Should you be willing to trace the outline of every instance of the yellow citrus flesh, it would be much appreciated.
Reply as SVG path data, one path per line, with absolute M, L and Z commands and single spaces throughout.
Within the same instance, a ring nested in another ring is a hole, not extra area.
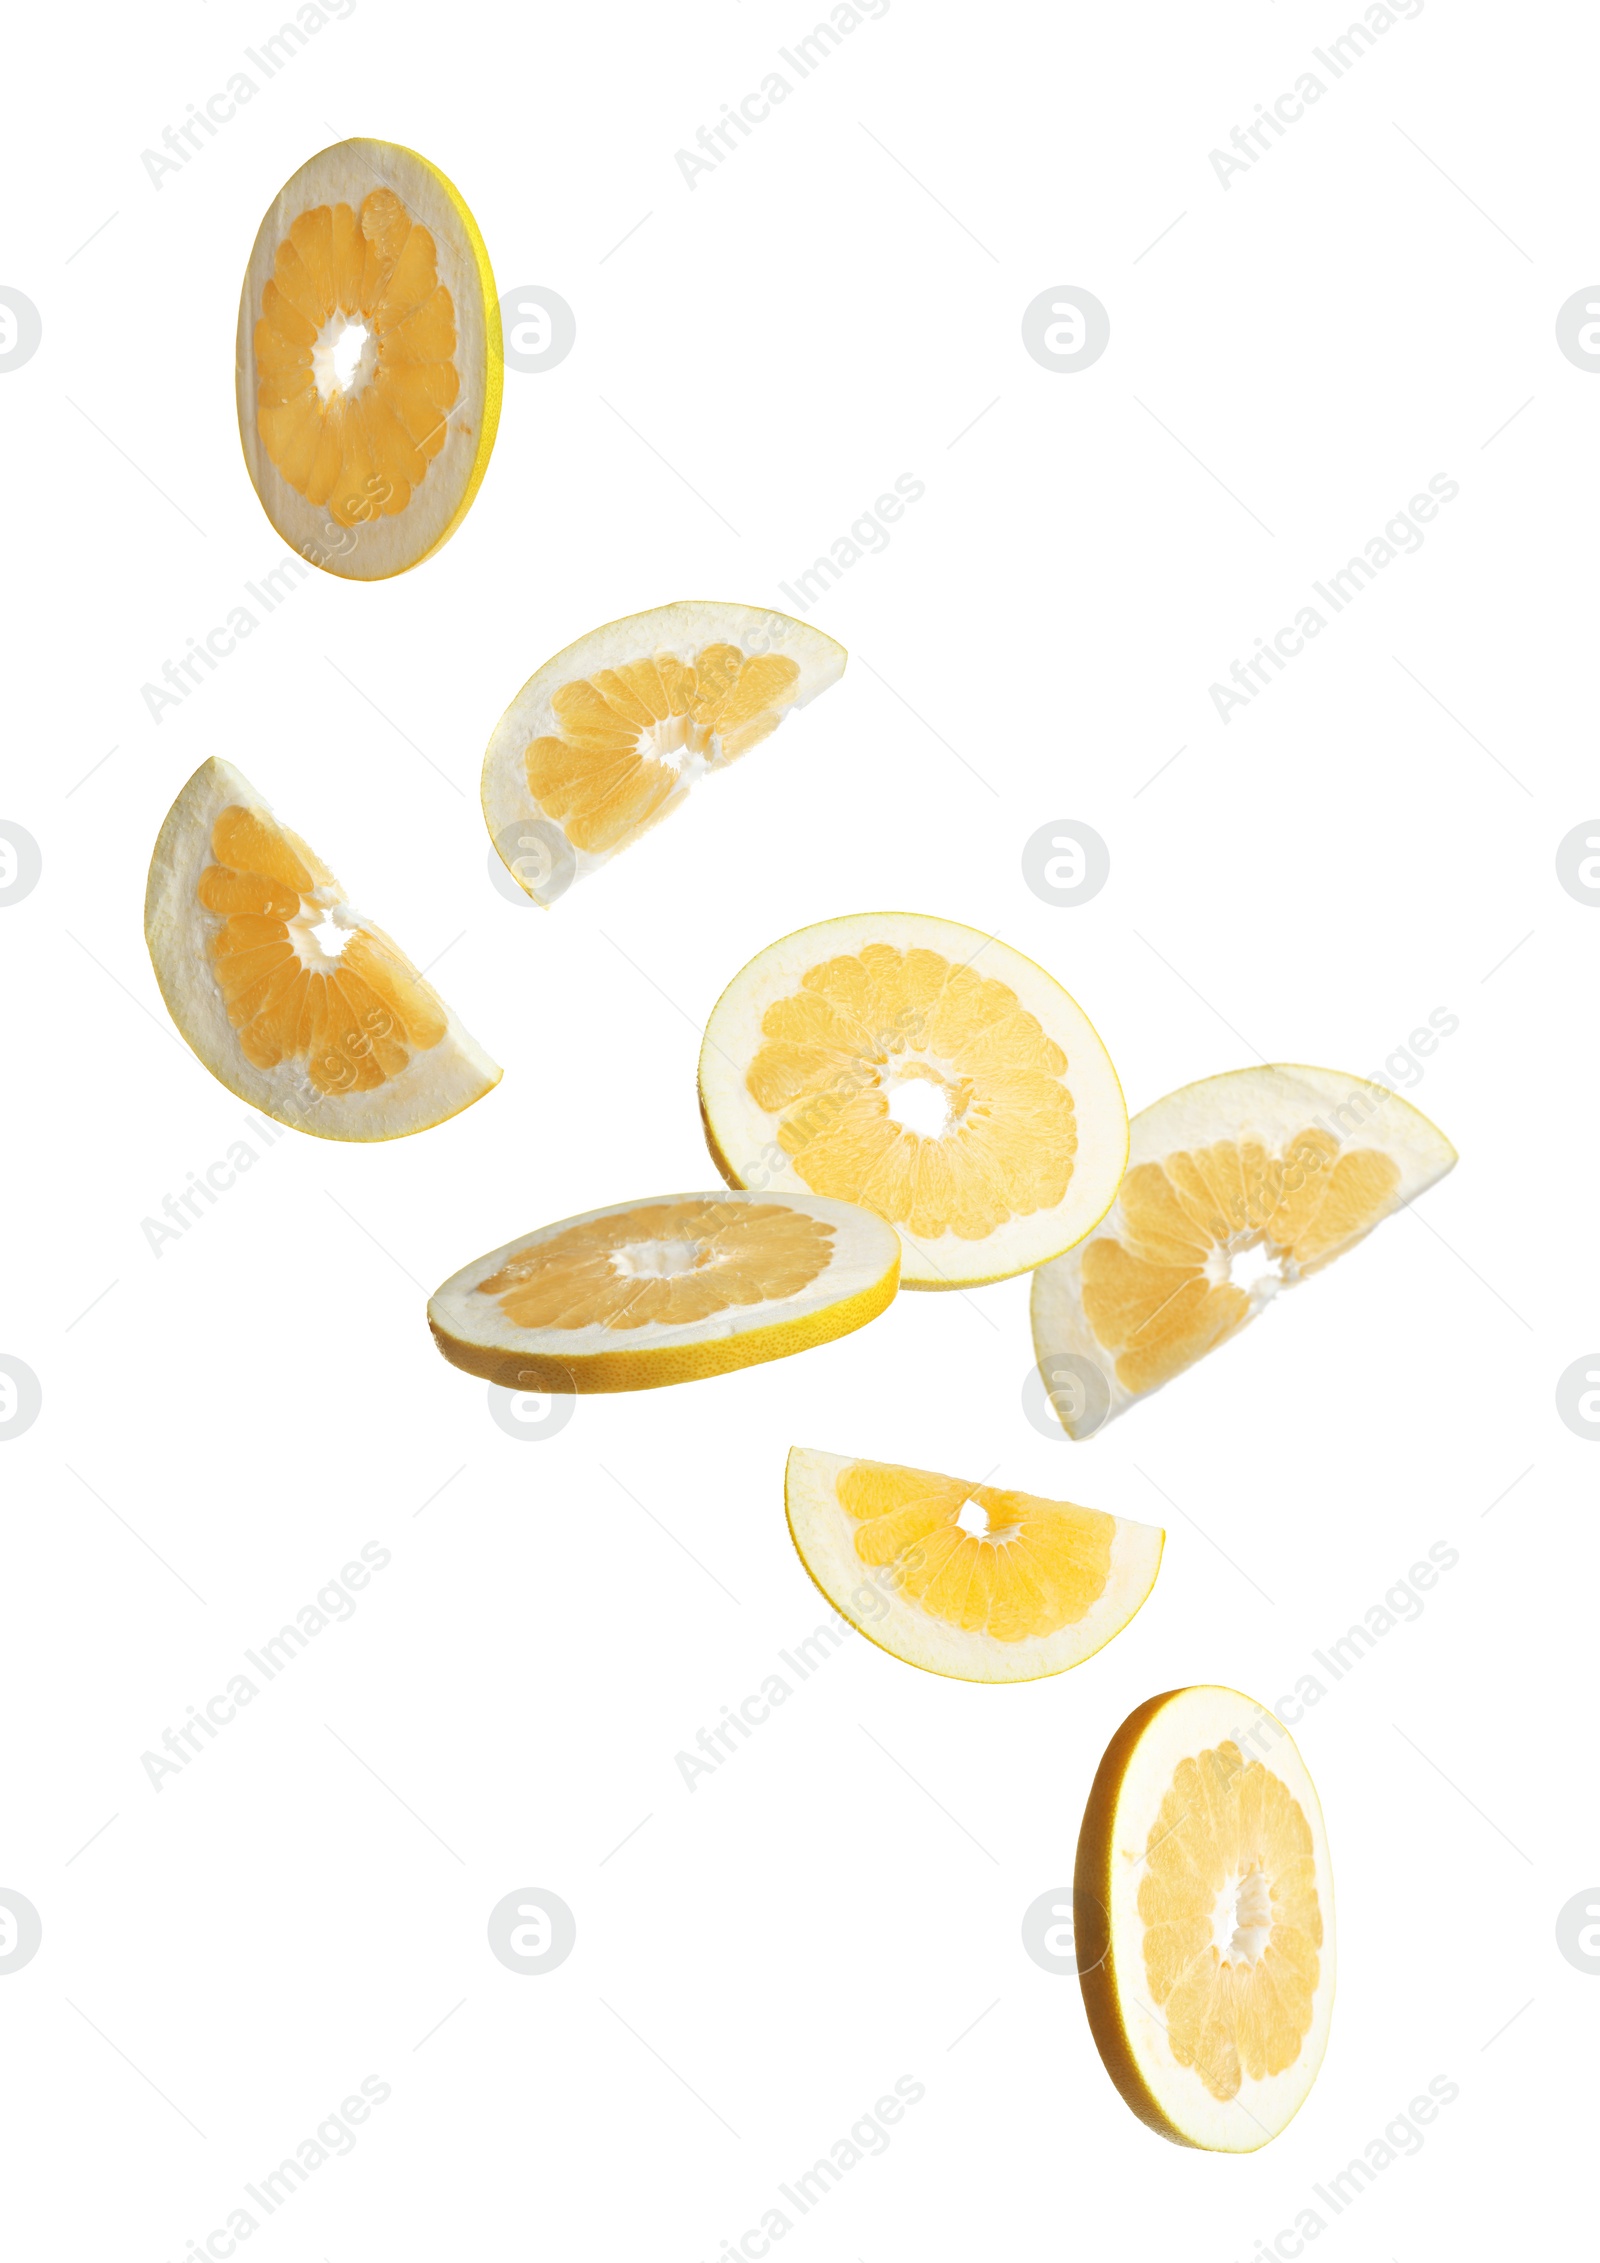
M 817 1345 L 864 1324 L 892 1300 L 898 1281 L 899 1243 L 880 1220 L 840 1203 L 721 1194 L 670 1196 L 621 1205 L 546 1227 L 476 1261 L 448 1280 L 430 1302 L 429 1317 L 439 1347 L 454 1364 L 511 1388 L 582 1391 L 644 1388 L 726 1371 Z
M 1130 2105 L 1160 2133 L 1179 2142 L 1223 2150 L 1252 2151 L 1279 2132 L 1307 2094 L 1325 2048 L 1334 1992 L 1331 1876 L 1320 1808 L 1302 1759 L 1279 1721 L 1233 1691 L 1212 1688 L 1170 1693 L 1138 1709 L 1116 1734 L 1097 1774 L 1080 1837 L 1075 1898 L 1076 1943 L 1086 2007 L 1101 2055 Z
M 794 1295 L 814 1281 L 828 1262 L 834 1232 L 825 1221 L 780 1204 L 732 1205 L 713 1197 L 693 1201 L 647 1205 L 625 1214 L 592 1220 L 519 1252 L 478 1285 L 475 1294 L 497 1297 L 506 1317 L 523 1329 L 599 1324 L 612 1329 L 636 1329 L 649 1323 L 680 1324 Z
M 519 853 L 516 827 L 542 823 L 559 840 L 563 886 L 635 841 L 679 805 L 703 775 L 727 767 L 770 735 L 785 716 L 835 681 L 846 663 L 842 648 L 813 628 L 785 616 L 747 605 L 685 601 L 606 624 L 554 657 L 532 677 L 500 720 L 485 757 L 482 800 L 490 832 L 507 865 L 536 899 L 550 902 L 548 841 L 537 880 Z
M 1272 1297 L 1349 1251 L 1383 1219 L 1452 1167 L 1455 1153 L 1427 1120 L 1390 1090 L 1333 1072 L 1286 1066 L 1236 1072 L 1184 1088 L 1133 1119 L 1130 1167 L 1102 1227 L 1076 1251 L 1036 1275 L 1033 1297 L 1034 1334 L 1042 1369 L 1063 1352 L 1090 1358 L 1106 1378 L 1112 1413 L 1171 1379 L 1251 1321 Z M 1250 1276 L 1248 1285 L 1232 1277 L 1236 1267 Z
M 198 902 L 220 922 L 206 938 L 215 976 L 245 1057 L 263 1070 L 299 1061 L 319 1094 L 372 1090 L 404 1071 L 413 1056 L 441 1043 L 448 1021 L 438 999 L 386 935 L 370 925 L 341 929 L 338 956 L 325 956 L 315 932 L 340 901 L 334 877 L 299 840 L 262 814 L 233 804 L 222 810 L 212 826 L 210 863 L 199 878 Z
M 1160 1560 L 1162 1533 L 1085 1507 L 890 1463 L 850 1460 L 795 1447 L 791 1452 L 785 1491 L 792 1535 L 810 1574 L 839 1610 L 882 1646 L 908 1662 L 962 1678 L 997 1681 L 1034 1678 L 1076 1665 L 1121 1629 L 1149 1593 Z
M 745 753 L 778 726 L 799 679 L 799 664 L 782 654 L 746 655 L 730 644 L 707 645 L 687 664 L 664 652 L 557 685 L 551 699 L 559 735 L 536 737 L 525 750 L 528 792 L 547 814 L 561 823 L 572 846 L 597 854 L 619 849 L 659 819 L 682 791 L 677 756 L 684 752 L 704 756 L 717 740 L 723 760 Z
M 152 860 L 146 907 L 147 938 L 164 997 L 182 1033 L 214 1074 L 264 1112 L 323 1136 L 352 1139 L 388 1138 L 442 1121 L 486 1092 L 500 1076 L 390 936 L 349 904 L 332 872 L 298 836 L 282 825 L 238 771 L 212 760 L 189 781 L 167 817 Z
M 381 578 L 417 563 L 449 537 L 476 493 L 494 437 L 502 382 L 498 306 L 482 237 L 459 194 L 435 167 L 396 144 L 352 140 L 319 153 L 289 181 L 262 223 L 249 263 L 239 315 L 239 411 L 246 458 L 264 506 L 286 540 L 321 567 L 350 578 Z
M 410 216 L 391 188 L 379 187 L 364 198 L 357 212 L 344 202 L 300 211 L 276 249 L 273 278 L 266 284 L 255 339 L 258 373 L 257 428 L 282 476 L 313 504 L 325 504 L 340 527 L 403 511 L 444 442 L 446 419 L 459 394 L 453 301 L 438 279 L 434 238 Z M 346 333 L 362 333 L 351 342 L 371 351 L 371 378 L 359 391 L 333 382 L 333 363 Z
M 775 944 L 738 977 L 711 1018 L 701 1065 L 702 1103 L 715 1159 L 734 1183 L 796 1184 L 877 1210 L 907 1238 L 907 1285 L 955 1287 L 1025 1269 L 1057 1254 L 1094 1225 L 1112 1198 L 1125 1154 L 1125 1114 L 1111 1065 L 1081 1012 L 1048 975 L 992 939 L 946 922 L 895 913 L 831 922 Z

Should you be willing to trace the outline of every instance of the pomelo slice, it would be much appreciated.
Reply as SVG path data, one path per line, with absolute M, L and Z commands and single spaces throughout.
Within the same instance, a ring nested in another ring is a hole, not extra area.
M 589 633 L 545 663 L 524 686 L 496 725 L 484 759 L 481 793 L 487 827 L 504 862 L 531 896 L 546 904 L 675 809 L 704 775 L 725 768 L 771 734 L 789 711 L 803 706 L 838 679 L 848 657 L 840 644 L 805 623 L 756 606 L 684 600 L 614 621 Z
M 897 1228 L 904 1244 L 903 1286 L 964 1289 L 1036 1267 L 1070 1247 L 1096 1226 L 1115 1195 L 1127 1152 L 1128 1126 L 1121 1088 L 1102 1043 L 1076 1003 L 1047 972 L 991 936 L 950 921 L 907 913 L 871 913 L 830 920 L 787 936 L 757 955 L 728 985 L 709 1018 L 698 1071 L 701 1109 L 712 1157 L 730 1184 L 783 1191 L 805 1188 L 874 1209 Z
M 181 1034 L 213 1075 L 259 1111 L 319 1137 L 360 1141 L 387 1139 L 422 1130 L 460 1112 L 499 1082 L 500 1072 L 385 932 L 349 905 L 336 878 L 299 837 L 283 826 L 241 772 L 214 757 L 193 774 L 168 812 L 152 856 L 145 903 L 145 935 L 164 1002 Z
M 877 1316 L 896 1295 L 900 1255 L 897 1237 L 877 1217 L 839 1201 L 720 1192 L 669 1195 L 608 1206 L 526 1233 L 456 1272 L 429 1301 L 428 1316 L 439 1349 L 453 1364 L 508 1388 L 568 1393 L 627 1391 L 695 1380 L 799 1352 L 849 1333 Z
M 875 1643 L 909 1665 L 976 1682 L 1025 1681 L 1058 1673 L 1080 1663 L 1119 1633 L 1149 1596 L 1160 1563 L 1164 1532 L 1090 1509 L 897 1465 L 795 1447 L 788 1457 L 784 1494 L 791 1534 L 808 1573 L 837 1610 Z
M 288 546 L 337 576 L 371 581 L 402 572 L 437 550 L 464 518 L 486 469 L 498 422 L 503 376 L 500 315 L 489 259 L 473 217 L 451 181 L 415 152 L 388 142 L 356 138 L 322 150 L 291 176 L 265 215 L 252 250 L 241 297 L 236 357 L 239 425 L 247 467 L 267 516 Z
M 1326 2049 L 1335 1989 L 1332 1875 L 1323 1821 L 1314 1787 L 1293 1740 L 1273 1714 L 1230 1688 L 1203 1686 L 1168 1692 L 1135 1709 L 1114 1735 L 1094 1779 L 1078 1842 L 1074 1895 L 1075 1950 L 1090 2027 L 1106 2068 L 1131 2109 L 1159 2134 L 1179 2144 L 1227 2152 L 1255 2151 L 1285 2128 L 1314 2082 Z
M 1036 1354 L 1048 1390 L 1055 1361 L 1093 1368 L 1092 1389 L 1053 1393 L 1052 1402 L 1071 1436 L 1085 1436 L 1238 1332 L 1281 1290 L 1320 1270 L 1450 1170 L 1456 1152 L 1426 1117 L 1395 1092 L 1360 1078 L 1314 1067 L 1275 1065 L 1230 1072 L 1183 1087 L 1133 1117 L 1129 1166 L 1114 1205 L 1093 1237 L 1035 1275 L 1031 1311 Z

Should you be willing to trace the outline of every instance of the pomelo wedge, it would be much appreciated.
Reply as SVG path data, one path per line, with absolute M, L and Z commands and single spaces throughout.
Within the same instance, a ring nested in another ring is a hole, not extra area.
M 840 1613 L 890 1655 L 932 1672 L 976 1682 L 1024 1681 L 1055 1674 L 1080 1663 L 1119 1633 L 1147 1598 L 1155 1581 L 1165 1537 L 1161 1530 L 1076 1506 L 890 1463 L 857 1459 L 796 1447 L 789 1453 L 785 1483 L 786 1510 L 795 1546 L 811 1578 Z
M 289 547 L 344 579 L 378 580 L 407 570 L 438 549 L 465 517 L 487 466 L 499 417 L 503 368 L 498 301 L 486 249 L 469 209 L 451 182 L 423 157 L 394 143 L 355 138 L 324 149 L 295 172 L 266 212 L 251 253 L 241 297 L 236 358 L 239 425 L 246 463 L 266 514 Z
M 1449 1171 L 1456 1152 L 1431 1122 L 1393 1090 L 1338 1072 L 1293 1064 L 1233 1071 L 1183 1087 L 1133 1117 L 1129 1165 L 1115 1203 L 1091 1238 L 1035 1274 L 1031 1320 L 1040 1369 L 1049 1390 L 1053 1363 L 1064 1355 L 1093 1364 L 1106 1388 L 1057 1394 L 1051 1399 L 1070 1434 L 1081 1437 L 1176 1375 L 1252 1321 L 1278 1292 L 1320 1270 Z
M 668 1195 L 603 1207 L 520 1236 L 454 1273 L 431 1298 L 427 1313 L 438 1348 L 455 1366 L 508 1388 L 566 1393 L 628 1391 L 691 1381 L 796 1353 L 849 1333 L 877 1316 L 896 1295 L 900 1255 L 897 1237 L 876 1216 L 843 1203 L 811 1197 L 768 1197 L 724 1192 Z
M 1272 1713 L 1228 1687 L 1200 1686 L 1164 1693 L 1134 1710 L 1111 1740 L 1094 1780 L 1079 1836 L 1074 1887 L 1074 1945 L 1091 2032 L 1111 2078 L 1133 2111 L 1159 2134 L 1179 2144 L 1226 2152 L 1255 2151 L 1284 2129 L 1309 2092 L 1326 2051 L 1335 1987 L 1332 1874 L 1321 1810 L 1308 1772 L 1290 1735 Z
M 213 757 L 190 777 L 166 817 L 152 855 L 145 904 L 145 933 L 158 983 L 177 1029 L 214 1076 L 262 1113 L 321 1137 L 356 1141 L 383 1140 L 423 1130 L 458 1113 L 498 1083 L 501 1073 L 389 937 L 347 902 L 339 882 L 303 840 L 283 826 L 241 772 Z
M 845 650 L 815 627 L 756 606 L 686 600 L 616 620 L 579 639 L 539 668 L 500 718 L 485 754 L 481 791 L 486 824 L 503 860 L 534 900 L 547 903 L 677 808 L 701 777 L 728 766 L 771 734 L 789 711 L 803 706 L 837 680 L 847 663 Z
M 826 921 L 783 938 L 759 954 L 729 984 L 710 1015 L 700 1058 L 699 1097 L 710 1152 L 729 1184 L 784 1191 L 802 1188 L 871 1207 L 896 1227 L 904 1243 L 903 1286 L 930 1289 L 967 1288 L 1037 1267 L 1092 1231 L 1114 1198 L 1127 1153 L 1128 1126 L 1121 1089 L 1107 1053 L 1081 1009 L 1050 974 L 990 935 L 950 921 L 908 913 L 868 913 Z

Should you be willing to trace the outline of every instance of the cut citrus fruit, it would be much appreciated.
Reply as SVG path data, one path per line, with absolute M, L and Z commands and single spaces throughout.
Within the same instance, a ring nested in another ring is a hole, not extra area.
M 1183 1087 L 1133 1117 L 1129 1166 L 1112 1209 L 1091 1239 L 1036 1274 L 1031 1302 L 1035 1349 L 1048 1391 L 1055 1364 L 1065 1361 L 1089 1386 L 1051 1393 L 1068 1433 L 1083 1437 L 1245 1327 L 1282 1287 L 1295 1284 L 1355 1246 L 1372 1228 L 1450 1170 L 1456 1152 L 1430 1122 L 1391 1088 L 1311 1066 L 1275 1065 L 1230 1072 Z
M 181 1034 L 216 1078 L 261 1112 L 317 1136 L 354 1141 L 380 1140 L 420 1131 L 458 1113 L 498 1083 L 501 1074 L 386 933 L 349 905 L 333 875 L 231 765 L 212 758 L 191 776 L 166 817 L 152 856 L 145 905 L 145 933 L 163 999 Z
M 1115 1071 L 1095 1032 L 1073 999 L 1041 968 L 994 938 L 956 923 L 915 914 L 873 913 L 835 919 L 800 930 L 761 951 L 728 985 L 709 1018 L 700 1059 L 700 1106 L 713 1159 L 731 1185 L 782 1190 L 803 1187 L 876 1210 L 897 1228 L 905 1245 L 903 1286 L 962 1289 L 1027 1270 L 1071 1247 L 1097 1224 L 1114 1197 L 1127 1154 L 1128 1119 Z
M 529 894 L 545 904 L 675 809 L 703 774 L 726 767 L 770 734 L 790 710 L 803 706 L 838 679 L 847 661 L 843 647 L 807 624 L 755 606 L 686 600 L 618 620 L 591 632 L 544 664 L 506 709 L 489 743 L 481 780 L 485 820 L 501 857 Z
M 609 1206 L 526 1233 L 456 1272 L 429 1301 L 429 1319 L 438 1347 L 453 1364 L 509 1389 L 567 1394 L 634 1390 L 691 1381 L 799 1352 L 845 1335 L 876 1317 L 896 1295 L 900 1254 L 897 1237 L 877 1217 L 839 1201 L 722 1193 L 675 1194 Z
M 452 184 L 424 158 L 394 143 L 359 138 L 339 143 L 313 157 L 285 184 L 260 225 L 241 295 L 237 348 L 238 415 L 245 459 L 264 510 L 286 543 L 316 564 L 344 578 L 379 579 L 404 571 L 438 549 L 465 516 L 486 468 L 498 423 L 503 375 L 500 313 L 487 253 L 471 213 Z
M 1335 1986 L 1332 1876 L 1322 1815 L 1312 1782 L 1293 1740 L 1274 1715 L 1229 1688 L 1205 1686 L 1165 1693 L 1137 1708 L 1118 1729 L 1097 1771 L 1079 1834 L 1074 1887 L 1074 1948 L 1090 2029 L 1111 2078 L 1135 2114 L 1175 2143 L 1226 2152 L 1255 2151 L 1284 2129 L 1311 2089 L 1326 2050 Z
M 947 1676 L 985 1683 L 1032 1680 L 1076 1666 L 1119 1633 L 1146 1600 L 1155 1581 L 1165 1537 L 1161 1530 L 1090 1509 L 889 1463 L 854 1459 L 797 1447 L 788 1456 L 784 1494 L 791 1533 L 806 1570 L 837 1611 L 879 1646 L 905 1662 Z

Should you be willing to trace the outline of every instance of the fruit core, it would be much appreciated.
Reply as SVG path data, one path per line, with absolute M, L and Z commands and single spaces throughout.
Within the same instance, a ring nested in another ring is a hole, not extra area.
M 1251 1867 L 1241 1875 L 1224 1882 L 1213 1912 L 1213 1941 L 1220 1954 L 1229 1962 L 1255 1964 L 1267 1946 L 1272 1926 L 1272 1899 L 1269 1881 L 1261 1867 Z
M 342 309 L 336 309 L 321 329 L 311 350 L 312 374 L 324 408 L 335 393 L 358 395 L 370 381 L 377 366 L 377 351 L 373 333 L 359 317 L 348 317 Z

